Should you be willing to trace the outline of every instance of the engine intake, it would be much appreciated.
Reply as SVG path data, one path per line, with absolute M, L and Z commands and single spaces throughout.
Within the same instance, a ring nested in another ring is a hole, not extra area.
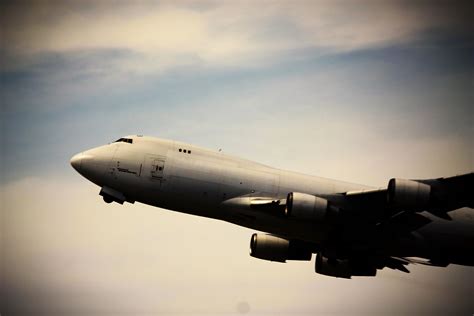
M 387 195 L 389 204 L 399 207 L 408 207 L 422 210 L 425 207 L 429 205 L 431 194 L 431 186 L 423 183 L 411 180 L 401 179 L 394 179 L 389 180 Z
M 288 194 L 286 204 L 285 215 L 291 217 L 303 220 L 310 220 L 318 222 L 321 222 L 325 220 L 330 216 L 337 215 L 338 209 L 330 206 L 328 200 L 313 195 L 302 193 L 296 192 L 292 192 Z
M 253 257 L 265 260 L 281 262 L 286 262 L 286 260 L 296 260 L 307 261 L 311 260 L 312 252 L 304 247 L 303 245 L 295 241 L 290 241 L 286 239 L 267 234 L 258 234 L 254 233 L 251 238 L 250 247 L 250 255 Z

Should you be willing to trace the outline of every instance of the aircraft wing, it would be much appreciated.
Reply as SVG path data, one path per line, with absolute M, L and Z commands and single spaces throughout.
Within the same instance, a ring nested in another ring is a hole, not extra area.
M 397 214 L 407 212 L 413 213 L 427 211 L 435 215 L 446 219 L 450 219 L 448 212 L 463 207 L 474 208 L 474 173 L 470 173 L 452 177 L 423 180 L 415 180 L 391 179 L 387 188 L 371 190 L 351 191 L 333 195 L 329 195 L 325 197 L 341 209 L 344 213 L 356 215 L 363 218 L 367 221 L 373 221 L 378 222 L 390 219 Z
M 283 217 L 288 216 L 288 208 L 290 208 L 290 217 L 295 220 L 309 221 L 310 214 L 316 220 L 326 223 L 330 228 L 326 239 L 317 244 L 303 245 L 309 251 L 317 253 L 316 264 L 316 272 L 326 275 L 347 278 L 354 276 L 374 276 L 377 270 L 386 267 L 408 273 L 407 265 L 414 264 L 445 266 L 450 263 L 449 257 L 444 257 L 437 253 L 426 255 L 426 260 L 409 257 L 419 253 L 416 247 L 425 247 L 423 237 L 418 234 L 417 230 L 431 222 L 433 218 L 421 212 L 428 212 L 448 220 L 450 211 L 463 207 L 473 207 L 474 189 L 474 172 L 453 177 L 424 180 L 391 179 L 387 188 L 344 192 L 318 196 L 290 194 L 287 199 L 277 199 L 262 197 L 249 198 L 250 207 L 255 210 Z M 301 240 L 290 240 L 293 245 L 301 244 Z M 295 205 L 299 205 L 299 209 L 295 211 Z
M 422 180 L 391 179 L 387 188 L 342 192 L 333 194 L 315 196 L 320 201 L 325 200 L 328 204 L 318 204 L 327 209 L 314 211 L 325 212 L 329 210 L 338 215 L 335 221 L 345 221 L 362 223 L 366 225 L 374 225 L 390 221 L 398 222 L 402 213 L 412 214 L 427 211 L 439 217 L 450 219 L 448 212 L 463 207 L 474 207 L 474 173 L 470 173 L 453 177 Z M 224 204 L 242 209 L 248 209 L 276 216 L 284 217 L 288 216 L 287 210 L 290 203 L 288 199 L 253 195 L 255 196 L 242 196 L 225 201 Z M 406 227 L 411 225 L 415 227 L 418 225 L 416 216 L 407 216 L 412 222 L 404 218 Z M 304 221 L 309 218 L 300 218 Z

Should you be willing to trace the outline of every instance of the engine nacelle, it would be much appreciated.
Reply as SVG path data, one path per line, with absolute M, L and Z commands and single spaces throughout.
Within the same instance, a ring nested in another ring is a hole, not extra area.
M 389 204 L 399 207 L 409 207 L 419 209 L 425 208 L 429 204 L 431 193 L 431 186 L 423 183 L 411 180 L 401 179 L 390 179 L 388 186 L 387 195 Z
M 255 234 L 252 235 L 250 245 L 250 255 L 253 257 L 265 260 L 281 262 L 286 262 L 286 260 L 298 260 L 307 261 L 311 260 L 312 252 L 295 242 L 290 241 L 286 239 L 267 234 Z
M 339 278 L 347 278 L 349 279 L 353 276 L 375 276 L 377 270 L 374 266 L 369 264 L 365 262 L 359 262 L 347 259 L 330 259 L 324 256 L 320 253 L 316 254 L 315 267 L 315 271 L 316 273 Z
M 322 198 L 312 195 L 303 193 L 296 192 L 292 192 L 287 195 L 285 214 L 287 216 L 292 217 L 303 220 L 310 220 L 320 222 L 327 219 L 328 215 L 333 215 L 337 213 L 337 209 L 330 207 L 329 203 L 326 199 Z

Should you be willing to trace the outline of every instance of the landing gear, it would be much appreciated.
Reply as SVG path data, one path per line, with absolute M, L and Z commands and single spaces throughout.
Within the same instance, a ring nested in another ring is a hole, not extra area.
M 105 195 L 103 197 L 104 202 L 109 204 L 113 202 L 114 201 L 112 197 Z
M 103 200 L 107 203 L 116 202 L 120 204 L 122 204 L 126 201 L 131 202 L 129 203 L 134 203 L 134 200 L 128 199 L 124 196 L 124 194 L 114 189 L 107 187 L 103 186 L 105 187 L 102 187 L 100 192 L 99 195 L 103 196 Z

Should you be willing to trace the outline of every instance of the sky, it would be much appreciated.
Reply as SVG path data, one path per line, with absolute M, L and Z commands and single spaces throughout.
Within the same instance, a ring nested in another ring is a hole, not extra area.
M 214 220 L 191 216 L 139 204 L 106 205 L 98 195 L 100 189 L 77 174 L 69 165 L 71 155 L 130 134 L 142 134 L 192 143 L 289 170 L 382 187 L 392 178 L 432 178 L 473 172 L 474 8 L 469 2 L 451 1 L 349 1 L 79 1 L 3 1 L 0 5 L 1 44 L 0 175 L 0 282 L 2 315 L 44 314 L 49 315 L 199 315 L 372 315 L 473 314 L 474 268 L 455 266 L 444 268 L 412 266 L 410 275 L 383 269 L 376 278 L 337 279 L 314 274 L 314 262 L 277 264 L 252 258 L 247 253 L 252 230 Z

